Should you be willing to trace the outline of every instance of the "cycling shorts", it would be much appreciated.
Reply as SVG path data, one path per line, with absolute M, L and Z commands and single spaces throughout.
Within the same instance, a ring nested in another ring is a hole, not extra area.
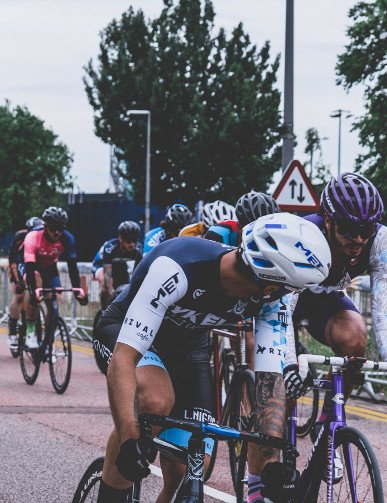
M 305 289 L 299 296 L 293 316 L 294 326 L 297 326 L 302 319 L 307 319 L 309 323 L 307 330 L 314 339 L 327 346 L 329 345 L 325 337 L 325 327 L 330 317 L 340 311 L 352 311 L 359 312 L 355 305 L 349 297 L 340 291 L 334 291 L 329 293 L 323 292 L 317 294 Z
M 55 276 L 41 274 L 43 273 L 41 271 L 40 273 L 42 280 L 42 287 L 45 288 L 60 288 L 61 286 L 60 276 L 58 274 Z M 24 280 L 26 283 L 26 275 L 24 275 Z M 40 271 L 35 271 L 35 273 L 39 272 Z
M 175 404 L 171 412 L 171 417 L 213 422 L 215 421 L 215 397 L 212 376 L 209 361 L 209 352 L 207 343 L 199 347 L 179 350 L 177 354 L 169 350 L 170 346 L 166 352 L 152 346 L 143 356 L 137 366 L 155 365 L 163 368 L 169 373 L 175 394 Z M 94 342 L 96 357 L 105 369 L 105 375 L 107 370 L 121 326 L 120 322 L 113 322 L 108 325 L 105 319 L 103 324 L 97 327 Z M 181 446 L 188 446 L 188 440 L 191 434 L 176 428 L 161 433 L 161 438 Z M 207 454 L 211 455 L 214 443 L 212 439 L 206 438 L 205 443 L 205 450 Z M 159 331 L 158 338 L 163 339 Z

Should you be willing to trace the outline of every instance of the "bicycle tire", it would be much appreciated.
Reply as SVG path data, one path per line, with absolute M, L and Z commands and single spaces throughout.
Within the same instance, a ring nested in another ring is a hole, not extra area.
M 18 324 L 20 347 L 20 364 L 22 372 L 23 377 L 26 383 L 30 385 L 34 384 L 38 376 L 41 362 L 40 355 L 40 349 L 31 349 L 27 348 L 25 344 L 26 330 L 26 323 L 25 314 L 26 313 L 22 312 L 22 322 Z M 36 323 L 39 323 L 39 317 Z
M 102 472 L 105 457 L 99 457 L 92 462 L 86 470 L 81 479 L 77 487 L 72 503 L 96 503 L 98 498 L 99 487 L 102 476 Z M 127 497 L 126 503 L 132 503 L 132 497 L 130 492 Z M 139 501 L 136 497 L 135 501 Z
M 100 308 L 96 313 L 94 317 L 93 324 L 92 341 L 93 339 L 93 350 L 96 363 L 100 372 L 104 374 L 105 376 L 106 369 L 106 365 L 99 354 L 96 350 L 95 343 L 95 331 L 98 323 L 102 315 L 102 311 Z
M 317 419 L 319 407 L 319 389 L 308 388 L 306 392 L 297 402 L 297 422 L 296 433 L 298 437 L 303 438 L 309 434 Z M 308 347 L 298 340 L 297 349 L 297 356 L 300 354 L 309 354 Z M 309 371 L 313 379 L 317 379 L 317 372 L 314 364 L 309 364 Z
M 247 464 L 248 442 L 243 441 L 239 458 L 237 477 L 236 491 L 236 503 L 247 503 L 248 492 L 247 469 Z
M 77 487 L 72 503 L 93 503 L 97 502 L 98 497 L 99 487 L 100 481 L 102 477 L 102 472 L 104 461 L 104 457 L 99 457 L 92 462 L 86 470 L 81 479 Z
M 332 486 L 332 501 L 335 503 L 354 502 L 371 503 L 384 503 L 383 489 L 380 472 L 376 456 L 370 443 L 364 434 L 352 427 L 345 427 L 337 430 L 335 434 L 335 448 L 339 453 L 343 466 L 343 478 Z M 327 501 L 327 483 L 322 478 L 316 482 L 319 487 L 318 497 L 314 501 L 321 503 Z M 351 466 L 352 464 L 357 495 L 356 498 L 351 494 L 350 487 Z
M 57 393 L 60 394 L 64 393 L 68 386 L 70 380 L 72 363 L 72 353 L 70 335 L 65 321 L 59 316 L 55 318 L 54 326 L 53 339 L 49 346 L 49 368 L 51 380 L 54 388 Z
M 229 421 L 229 427 L 242 431 L 248 431 L 252 428 L 251 419 L 251 413 L 253 409 L 255 385 L 255 377 L 252 371 L 246 369 L 236 375 L 237 381 L 235 387 L 233 385 L 229 388 L 233 395 Z M 238 482 L 238 466 L 240 462 L 240 456 L 243 443 L 238 440 L 228 440 L 229 458 L 231 475 L 234 488 L 237 492 Z

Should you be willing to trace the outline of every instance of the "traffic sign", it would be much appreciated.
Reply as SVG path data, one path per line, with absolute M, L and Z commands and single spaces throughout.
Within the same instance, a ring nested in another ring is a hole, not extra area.
M 317 211 L 319 204 L 319 200 L 310 181 L 307 176 L 304 169 L 299 161 L 293 160 L 289 165 L 283 177 L 274 192 L 273 197 L 277 202 L 281 209 L 285 211 Z

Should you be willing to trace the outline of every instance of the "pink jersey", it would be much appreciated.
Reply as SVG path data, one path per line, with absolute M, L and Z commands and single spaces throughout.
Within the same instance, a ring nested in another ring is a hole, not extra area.
M 32 231 L 28 233 L 24 241 L 24 263 L 33 262 L 38 264 L 39 266 L 44 268 L 50 266 L 58 261 L 60 254 L 65 251 L 65 242 L 61 236 L 60 240 L 53 242 L 48 241 L 44 236 L 44 229 L 40 230 Z

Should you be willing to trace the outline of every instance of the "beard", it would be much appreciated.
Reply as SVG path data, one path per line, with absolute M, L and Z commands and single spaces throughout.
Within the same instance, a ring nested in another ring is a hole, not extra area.
M 340 252 L 344 253 L 347 257 L 353 258 L 358 257 L 363 250 L 364 244 L 355 243 L 354 241 L 350 241 L 348 244 L 344 244 L 338 240 L 336 233 L 335 227 L 331 226 L 329 230 L 329 237 L 330 241 L 334 243 L 334 244 Z

